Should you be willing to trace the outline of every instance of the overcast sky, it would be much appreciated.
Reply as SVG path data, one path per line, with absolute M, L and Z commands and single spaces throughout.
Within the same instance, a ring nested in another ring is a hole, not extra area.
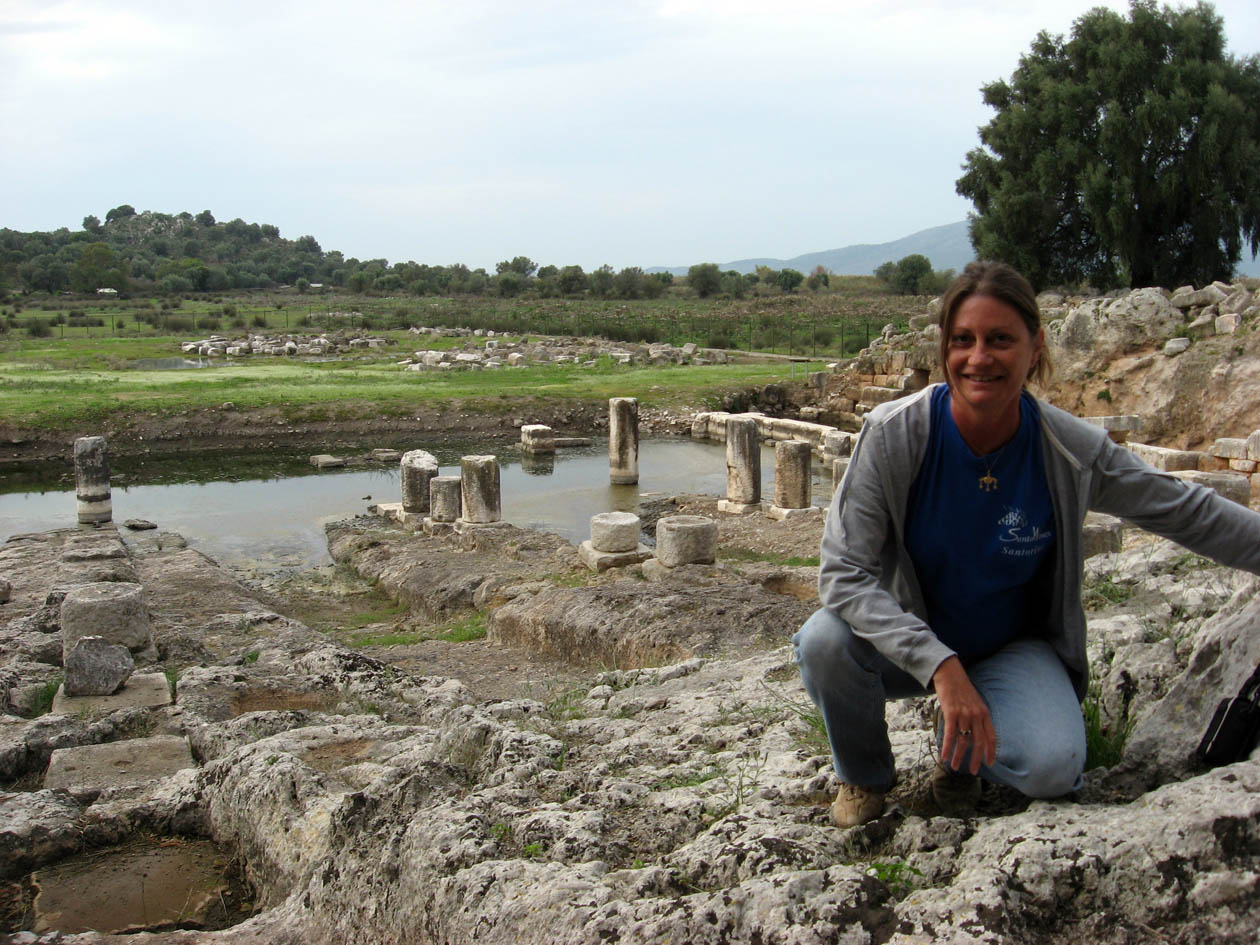
M 953 192 L 960 165 L 992 113 L 980 103 L 980 85 L 1010 75 L 1039 29 L 1065 33 L 1092 2 L 720 0 L 359 2 L 239 0 L 0 0 L 0 225 L 20 230 L 79 229 L 83 217 L 123 204 L 170 213 L 210 209 L 218 219 L 276 224 L 286 238 L 309 234 L 349 256 L 485 266 L 521 253 L 543 264 L 679 265 L 759 256 L 786 257 L 859 243 L 880 243 L 964 218 L 970 205 Z M 1260 51 L 1260 5 L 1253 0 L 1217 2 L 1234 55 Z

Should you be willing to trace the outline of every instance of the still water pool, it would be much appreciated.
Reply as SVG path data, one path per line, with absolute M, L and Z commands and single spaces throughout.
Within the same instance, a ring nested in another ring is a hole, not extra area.
M 116 463 L 112 496 L 114 519 L 146 518 L 164 530 L 178 532 L 193 546 L 226 566 L 248 571 L 314 567 L 330 562 L 323 532 L 325 523 L 364 513 L 371 503 L 400 501 L 398 465 L 316 470 L 305 464 L 307 455 L 280 457 L 273 454 L 244 454 L 214 470 L 202 470 L 193 481 L 171 482 L 170 469 L 132 469 Z M 518 526 L 555 532 L 575 542 L 589 537 L 589 517 L 603 511 L 636 511 L 641 495 L 692 493 L 724 495 L 726 484 L 724 445 L 684 439 L 654 439 L 640 442 L 638 486 L 609 485 L 607 442 L 598 440 L 590 447 L 560 450 L 552 461 L 522 459 L 515 444 L 495 445 L 450 443 L 428 448 L 438 456 L 442 475 L 458 475 L 459 455 L 494 452 L 501 462 L 502 518 Z M 0 496 L 0 542 L 15 534 L 71 526 L 76 522 L 73 482 L 64 468 L 8 484 Z M 830 472 L 817 462 L 813 471 L 814 504 L 825 505 L 830 492 Z M 765 446 L 762 453 L 763 497 L 773 496 L 774 449 Z

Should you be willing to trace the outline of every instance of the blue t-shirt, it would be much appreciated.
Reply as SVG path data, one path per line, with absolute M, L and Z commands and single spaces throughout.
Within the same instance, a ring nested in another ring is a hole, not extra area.
M 905 540 L 928 608 L 928 624 L 941 641 L 966 661 L 983 658 L 1018 637 L 1040 635 L 1047 612 L 1054 542 L 1053 509 L 1043 463 L 1039 412 L 1035 400 L 1025 392 L 1020 399 L 1020 430 L 999 451 L 977 458 L 966 444 L 951 417 L 949 387 L 943 386 L 933 393 L 930 438 L 924 460 L 910 493 Z

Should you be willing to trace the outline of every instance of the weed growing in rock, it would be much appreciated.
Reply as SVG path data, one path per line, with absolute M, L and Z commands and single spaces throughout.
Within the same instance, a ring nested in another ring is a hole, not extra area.
M 742 548 L 726 548 L 721 551 L 721 558 L 728 560 L 765 562 L 786 567 L 818 567 L 820 563 L 820 556 L 801 557 L 797 556 L 788 556 L 773 552 L 768 552 Z
M 56 694 L 62 683 L 62 676 L 56 676 L 41 687 L 30 700 L 30 712 L 33 717 L 42 716 L 50 711 Z
M 243 661 L 247 664 L 251 664 L 256 663 L 260 655 L 260 650 L 252 650 L 243 655 Z
M 1127 719 L 1114 729 L 1108 727 L 1102 719 L 1101 700 L 1101 691 L 1092 685 L 1082 707 L 1085 725 L 1087 750 L 1085 770 L 1101 767 L 1114 767 L 1122 758 L 1125 744 L 1133 726 L 1133 720 Z
M 699 771 L 689 775 L 667 778 L 660 781 L 656 786 L 656 790 L 668 790 L 685 787 L 694 787 L 725 775 L 727 770 L 720 764 L 710 763 Z
M 921 870 L 908 863 L 900 861 L 874 862 L 869 865 L 865 872 L 887 886 L 891 895 L 897 898 L 902 898 L 907 895 L 913 890 L 916 878 L 920 878 L 924 875 Z
M 1082 596 L 1085 606 L 1089 609 L 1098 609 L 1107 605 L 1119 605 L 1127 602 L 1135 595 L 1135 588 L 1131 585 L 1117 583 L 1110 575 L 1105 575 L 1085 582 Z
M 733 772 L 728 772 L 725 776 L 725 788 L 721 793 L 724 802 L 716 813 L 718 819 L 738 810 L 747 798 L 756 791 L 760 783 L 760 779 L 768 759 L 768 753 L 764 752 L 754 757 L 743 756 L 736 760 Z
M 536 858 L 542 855 L 543 849 L 541 842 L 531 842 L 523 846 L 522 853 L 526 858 Z
M 444 629 L 435 632 L 431 638 L 448 642 L 464 642 L 486 638 L 487 631 L 485 614 L 475 613 L 449 625 Z
M 497 822 L 489 828 L 490 836 L 498 843 L 503 843 L 510 837 L 512 830 L 511 825 L 504 822 Z
M 177 690 L 177 682 L 180 670 L 174 667 L 168 667 L 163 671 L 168 683 L 172 701 L 175 701 Z

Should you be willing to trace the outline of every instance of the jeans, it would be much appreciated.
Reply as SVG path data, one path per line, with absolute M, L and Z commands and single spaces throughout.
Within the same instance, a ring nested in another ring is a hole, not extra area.
M 1081 787 L 1086 748 L 1085 729 L 1079 702 L 1064 666 L 1050 645 L 1043 640 L 1019 639 L 966 667 L 968 676 L 988 706 L 996 735 L 995 764 L 981 766 L 980 775 L 1036 798 L 1056 798 Z M 794 636 L 792 642 L 805 689 L 821 712 L 831 744 L 835 773 L 845 783 L 884 793 L 897 781 L 887 730 L 884 707 L 887 699 L 926 695 L 930 691 L 854 633 L 847 622 L 825 609 L 817 610 Z M 959 770 L 968 769 L 967 758 Z

